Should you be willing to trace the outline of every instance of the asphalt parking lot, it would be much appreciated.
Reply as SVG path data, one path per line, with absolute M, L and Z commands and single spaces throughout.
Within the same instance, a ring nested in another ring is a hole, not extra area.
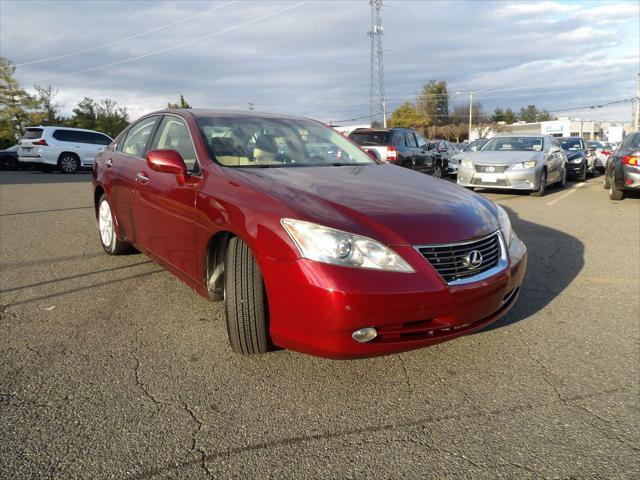
M 227 343 L 222 304 L 207 302 L 141 254 L 109 258 L 100 247 L 93 211 L 90 174 L 63 175 L 34 172 L 1 172 L 0 177 L 0 357 L 0 478 L 566 478 L 637 478 L 640 467 L 639 360 L 640 320 L 640 198 L 611 202 L 599 178 L 549 191 L 542 199 L 516 194 L 483 193 L 509 210 L 515 230 L 529 247 L 529 270 L 518 304 L 508 315 L 486 330 L 445 344 L 400 355 L 355 361 L 328 361 L 284 350 L 249 358 L 233 354 Z

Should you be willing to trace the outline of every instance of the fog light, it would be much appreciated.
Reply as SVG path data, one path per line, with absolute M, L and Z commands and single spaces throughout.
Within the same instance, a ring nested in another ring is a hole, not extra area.
M 373 327 L 366 327 L 353 332 L 352 337 L 355 341 L 362 343 L 370 342 L 377 337 L 377 330 Z

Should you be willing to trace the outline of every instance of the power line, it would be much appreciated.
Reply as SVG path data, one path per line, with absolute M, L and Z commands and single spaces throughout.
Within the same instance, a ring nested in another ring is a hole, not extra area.
M 107 43 L 93 47 L 65 54 L 40 59 L 31 61 L 14 64 L 17 67 L 42 63 L 66 58 L 86 53 L 120 44 L 145 35 L 156 32 L 163 29 L 183 23 L 188 21 L 211 13 L 217 10 L 221 9 L 238 2 L 240 0 L 234 0 L 230 2 L 190 16 L 177 21 L 172 22 L 131 36 Z
M 310 2 L 312 0 L 305 0 L 290 6 L 245 22 L 228 27 L 216 32 L 179 44 L 169 47 L 115 62 L 96 66 L 81 70 L 61 75 L 48 79 L 39 80 L 34 83 L 44 82 L 88 72 L 115 66 L 146 58 L 170 51 L 199 42 L 206 39 L 212 38 L 237 29 L 257 22 L 280 14 L 299 7 Z

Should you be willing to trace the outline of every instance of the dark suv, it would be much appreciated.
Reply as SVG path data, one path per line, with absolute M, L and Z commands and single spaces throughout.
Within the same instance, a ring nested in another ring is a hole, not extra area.
M 588 147 L 586 143 L 582 137 L 561 137 L 556 139 L 558 140 L 568 160 L 568 169 L 567 173 L 569 177 L 575 178 L 581 181 L 585 181 L 589 172 L 594 177 L 598 175 L 597 160 L 595 153 L 595 149 Z
M 378 159 L 388 163 L 391 163 L 429 174 L 440 179 L 447 166 L 447 162 L 438 152 L 429 149 L 428 143 L 421 134 L 413 130 L 405 128 L 389 128 L 385 129 L 375 128 L 359 128 L 350 133 L 349 138 L 371 154 L 375 154 Z

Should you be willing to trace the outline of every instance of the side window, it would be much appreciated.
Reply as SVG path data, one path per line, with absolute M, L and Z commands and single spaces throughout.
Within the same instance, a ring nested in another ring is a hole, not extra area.
M 60 141 L 68 142 L 72 142 L 73 140 L 70 135 L 71 131 L 67 130 L 57 130 L 53 132 L 52 137 L 57 140 Z
M 181 118 L 167 114 L 162 120 L 152 143 L 151 150 L 160 149 L 167 149 L 174 150 L 181 155 L 189 172 L 198 171 L 194 146 L 186 124 Z
M 155 124 L 157 120 L 158 116 L 152 116 L 144 119 L 130 127 L 123 142 L 118 147 L 119 150 L 128 155 L 139 157 L 143 156 L 146 146 L 148 143 Z
M 425 139 L 420 135 L 416 133 L 415 136 L 417 140 L 418 144 L 418 147 L 425 149 L 427 149 L 427 143 Z
M 405 138 L 403 132 L 395 132 L 393 135 L 393 140 L 392 145 L 397 146 L 406 146 Z
M 102 134 L 96 133 L 93 134 L 94 139 L 94 143 L 98 145 L 108 145 L 113 141 L 107 136 Z
M 71 132 L 75 142 L 79 143 L 88 144 L 93 144 L 94 142 L 93 137 L 93 133 L 89 132 L 78 131 L 76 132 Z
M 411 132 L 405 132 L 406 144 L 410 147 L 416 147 L 418 146 L 413 133 Z

